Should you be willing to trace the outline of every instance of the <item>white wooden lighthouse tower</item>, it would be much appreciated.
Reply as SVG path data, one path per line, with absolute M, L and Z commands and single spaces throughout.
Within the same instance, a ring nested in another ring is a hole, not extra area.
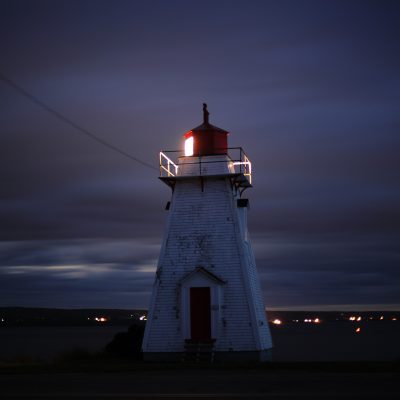
M 207 107 L 203 105 L 204 123 L 186 133 L 184 155 L 180 156 L 180 152 L 160 152 L 160 179 L 172 188 L 172 198 L 167 207 L 169 213 L 155 279 L 142 348 L 145 360 L 164 361 L 197 359 L 203 357 L 217 360 L 269 360 L 272 344 L 261 289 L 247 228 L 247 218 L 248 200 L 241 197 L 244 190 L 251 187 L 251 163 L 241 148 L 227 148 L 227 132 L 210 124 Z

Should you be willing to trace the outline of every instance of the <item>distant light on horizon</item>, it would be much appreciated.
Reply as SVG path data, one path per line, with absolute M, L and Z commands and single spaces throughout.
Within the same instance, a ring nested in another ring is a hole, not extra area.
M 283 324 L 281 323 L 283 322 L 279 319 L 274 319 L 272 322 L 272 324 L 279 325 Z

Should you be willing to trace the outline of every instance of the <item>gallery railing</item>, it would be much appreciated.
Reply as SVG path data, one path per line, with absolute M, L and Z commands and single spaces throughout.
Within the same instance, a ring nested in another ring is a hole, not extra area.
M 199 176 L 204 175 L 203 170 L 204 164 L 227 164 L 229 172 L 228 174 L 237 175 L 243 175 L 250 185 L 252 184 L 252 167 L 251 162 L 244 151 L 241 147 L 227 148 L 228 152 L 224 158 L 213 156 L 217 159 L 211 160 L 211 156 L 197 156 L 185 157 L 184 164 L 185 166 L 192 165 L 196 168 Z M 180 176 L 179 171 L 179 158 L 184 156 L 184 152 L 180 150 L 174 150 L 170 151 L 160 151 L 159 160 L 160 174 L 160 178 L 172 178 Z

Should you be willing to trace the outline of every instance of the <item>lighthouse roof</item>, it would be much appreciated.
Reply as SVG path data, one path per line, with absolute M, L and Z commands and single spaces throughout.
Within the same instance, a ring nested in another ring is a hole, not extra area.
M 228 134 L 228 131 L 224 130 L 209 123 L 209 113 L 207 109 L 207 104 L 203 102 L 203 123 L 200 125 L 190 130 L 189 132 L 197 132 L 204 133 L 211 132 L 215 133 Z
M 226 134 L 229 132 L 225 130 L 224 130 L 209 123 L 208 122 L 206 123 L 202 122 L 204 123 L 190 130 L 193 132 L 202 132 L 204 133 L 212 131 L 214 132 Z

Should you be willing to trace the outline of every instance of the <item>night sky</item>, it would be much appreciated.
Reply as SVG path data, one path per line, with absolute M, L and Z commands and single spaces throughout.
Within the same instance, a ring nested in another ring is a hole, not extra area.
M 267 308 L 328 309 L 400 309 L 400 1 L 32 1 L 0 1 L 0 72 L 77 125 L 156 168 L 148 168 L 96 142 L 48 112 L 0 80 L 0 306 L 147 308 L 167 213 L 164 209 L 171 190 L 158 179 L 158 150 L 182 148 L 182 134 L 201 123 L 203 101 L 208 103 L 211 123 L 231 132 L 229 146 L 243 146 L 253 163 L 255 187 L 245 193 L 250 200 L 249 226 Z

